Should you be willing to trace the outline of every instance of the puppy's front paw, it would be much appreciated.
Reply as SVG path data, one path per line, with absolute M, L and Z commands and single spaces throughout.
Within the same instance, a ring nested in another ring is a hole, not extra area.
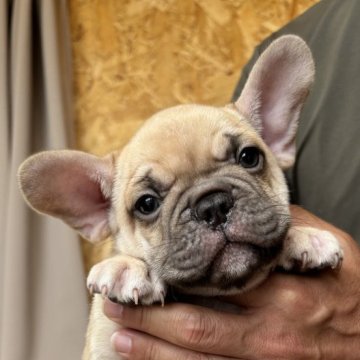
M 87 287 L 91 293 L 100 293 L 104 296 L 116 302 L 142 304 L 149 305 L 158 302 L 164 303 L 166 288 L 163 282 L 158 279 L 152 278 L 145 263 L 138 259 L 123 255 L 120 255 L 104 260 L 92 267 L 87 280 Z
M 292 227 L 289 231 L 284 247 L 283 253 L 281 256 L 279 265 L 287 270 L 294 269 L 304 271 L 329 267 L 335 269 L 340 268 L 343 258 L 343 252 L 339 243 L 335 236 L 332 233 L 314 228 L 308 227 L 302 227 Z

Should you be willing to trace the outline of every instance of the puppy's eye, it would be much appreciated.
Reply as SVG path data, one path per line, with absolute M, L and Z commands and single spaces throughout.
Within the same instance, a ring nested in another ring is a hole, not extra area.
M 251 146 L 242 149 L 239 155 L 238 160 L 239 164 L 243 166 L 245 168 L 254 168 L 258 166 L 260 162 L 262 156 L 260 151 L 257 147 Z
M 136 201 L 135 205 L 135 209 L 144 215 L 149 215 L 153 213 L 159 208 L 160 204 L 159 199 L 152 195 L 147 194 L 142 196 Z

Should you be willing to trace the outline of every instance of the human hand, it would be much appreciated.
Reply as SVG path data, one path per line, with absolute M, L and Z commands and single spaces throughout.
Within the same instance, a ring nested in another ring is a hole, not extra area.
M 358 359 L 360 352 L 360 251 L 357 244 L 347 234 L 298 207 L 291 207 L 292 217 L 295 224 L 315 227 L 333 232 L 341 243 L 344 251 L 344 262 L 341 270 L 337 272 L 326 270 L 312 275 L 294 275 L 279 273 L 272 274 L 267 281 L 255 289 L 245 294 L 229 297 L 223 299 L 242 308 L 243 312 L 239 314 L 231 314 L 188 304 L 170 304 L 162 308 L 158 306 L 146 307 L 125 307 L 106 301 L 104 309 L 106 315 L 124 327 L 114 334 L 112 340 L 114 347 L 124 358 L 145 360 L 236 359 L 328 359 Z

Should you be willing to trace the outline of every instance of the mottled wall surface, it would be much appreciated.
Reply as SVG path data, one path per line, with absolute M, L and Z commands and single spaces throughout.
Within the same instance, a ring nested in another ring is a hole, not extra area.
M 97 154 L 103 154 L 123 146 L 145 119 L 159 109 L 181 103 L 199 103 L 221 105 L 228 102 L 244 65 L 251 55 L 256 44 L 319 0 L 69 0 L 73 47 L 76 124 L 78 148 Z M 108 247 L 100 246 L 93 247 L 87 246 L 85 250 L 87 263 L 96 261 Z

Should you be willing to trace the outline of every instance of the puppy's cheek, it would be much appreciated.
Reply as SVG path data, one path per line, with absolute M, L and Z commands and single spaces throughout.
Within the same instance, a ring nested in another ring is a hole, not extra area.
M 275 198 L 267 196 L 260 188 L 258 190 L 238 198 L 231 212 L 231 216 L 229 217 L 224 230 L 229 241 L 234 242 L 243 242 L 266 248 L 276 246 L 283 241 L 289 226 L 289 214 L 288 205 L 280 202 Z
M 171 240 L 164 267 L 166 276 L 168 281 L 185 280 L 194 281 L 204 276 L 205 273 L 214 259 L 225 245 L 226 241 L 225 234 L 221 231 L 215 231 L 206 226 L 192 223 L 188 223 L 188 226 L 179 226 L 171 235 Z
M 182 257 L 190 259 L 189 265 L 195 267 L 207 266 L 215 258 L 217 254 L 226 244 L 226 238 L 224 232 L 220 230 L 210 228 L 209 226 L 200 224 L 195 224 L 196 230 L 190 233 L 182 229 L 179 233 L 179 238 L 182 240 L 178 242 L 175 247 L 177 250 L 175 254 L 179 260 L 178 265 L 181 266 L 181 259 Z

